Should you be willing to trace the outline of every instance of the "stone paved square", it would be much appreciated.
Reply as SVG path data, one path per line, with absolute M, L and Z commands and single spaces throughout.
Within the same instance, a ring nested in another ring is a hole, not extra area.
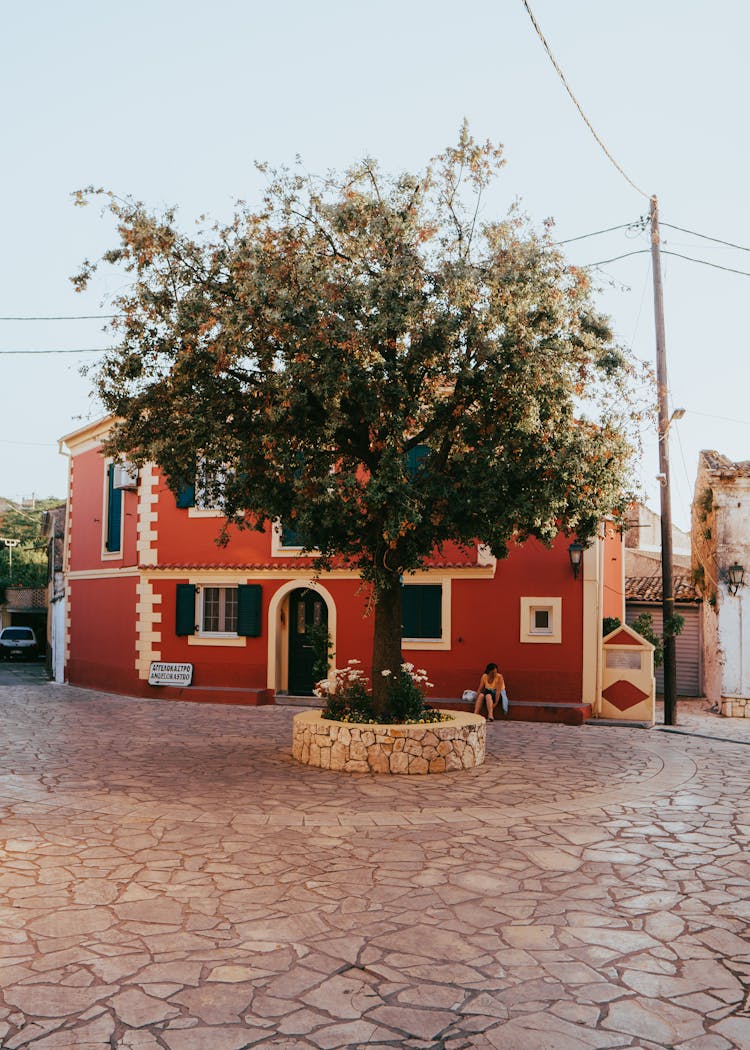
M 0 685 L 0 1044 L 3 1050 L 242 1050 L 249 1047 L 310 1048 L 388 1047 L 558 1050 L 621 1047 L 721 1050 L 750 1047 L 750 804 L 750 724 L 728 725 L 698 704 L 682 705 L 679 731 L 500 723 L 487 727 L 487 763 L 476 770 L 421 778 L 342 774 L 298 765 L 291 758 L 291 707 L 245 708 L 128 699 L 41 682 L 19 672 Z

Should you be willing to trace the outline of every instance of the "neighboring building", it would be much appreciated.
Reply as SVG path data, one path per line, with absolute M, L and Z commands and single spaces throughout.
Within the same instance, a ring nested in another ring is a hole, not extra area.
M 625 577 L 626 621 L 629 626 L 643 613 L 650 614 L 656 634 L 662 637 L 663 625 L 661 559 L 661 520 L 659 515 L 642 504 L 634 504 L 631 509 L 628 528 L 625 533 Z M 673 551 L 673 591 L 675 599 L 675 612 L 684 618 L 683 629 L 676 639 L 677 691 L 679 696 L 691 697 L 703 695 L 702 676 L 702 623 L 701 600 L 693 582 L 691 567 L 691 536 L 673 525 L 672 533 Z M 659 667 L 655 670 L 656 692 L 663 695 L 663 667 Z
M 373 620 L 368 607 L 368 593 L 357 573 L 342 566 L 318 575 L 290 532 L 277 526 L 260 531 L 231 529 L 227 547 L 216 545 L 222 515 L 201 503 L 199 490 L 185 487 L 176 500 L 159 470 L 150 464 L 138 471 L 102 457 L 101 445 L 110 423 L 102 420 L 67 436 L 61 442 L 71 457 L 65 563 L 67 613 L 66 678 L 73 683 L 121 693 L 241 703 L 270 703 L 275 694 L 310 694 L 313 685 L 311 631 L 327 624 L 338 667 L 358 658 L 369 671 Z M 467 551 L 450 544 L 425 569 L 404 578 L 404 657 L 429 670 L 433 697 L 455 698 L 476 685 L 486 662 L 497 660 L 505 675 L 511 700 L 596 704 L 601 684 L 601 628 L 603 616 L 624 616 L 623 547 L 620 534 L 609 526 L 584 554 L 582 572 L 574 578 L 568 548 L 571 538 L 560 536 L 550 551 L 530 540 L 499 563 L 479 545 Z M 191 664 L 194 673 L 190 689 L 147 684 L 152 662 Z
M 48 564 L 47 611 L 47 669 L 52 679 L 58 682 L 64 681 L 66 622 L 65 588 L 63 567 L 66 512 L 66 504 L 62 503 L 44 512 L 42 519 L 42 534 L 47 542 Z
M 46 592 L 44 588 L 15 587 L 6 587 L 5 592 L 5 599 L 3 604 L 0 608 L 0 627 L 11 626 L 25 626 L 30 627 L 34 630 L 38 644 L 40 654 L 44 654 L 46 647 Z
M 624 540 L 625 544 L 626 576 L 641 577 L 661 575 L 661 516 L 643 504 L 633 504 L 630 508 L 629 518 Z M 673 567 L 676 575 L 689 573 L 691 566 L 691 536 L 673 524 L 672 531 Z
M 675 599 L 675 612 L 683 617 L 684 623 L 681 633 L 675 639 L 677 683 L 677 695 L 684 697 L 703 696 L 702 675 L 702 619 L 701 600 L 697 592 L 690 573 L 674 573 L 673 578 L 673 591 Z M 626 621 L 629 626 L 644 612 L 651 616 L 655 633 L 661 637 L 663 632 L 662 584 L 661 575 L 644 577 L 626 576 Z M 663 694 L 663 665 L 655 669 L 656 694 Z
M 725 715 L 750 717 L 750 616 L 742 616 L 746 584 L 742 577 L 750 572 L 750 461 L 734 462 L 717 451 L 700 451 L 693 506 L 692 527 L 694 577 L 703 599 L 703 676 L 705 693 Z

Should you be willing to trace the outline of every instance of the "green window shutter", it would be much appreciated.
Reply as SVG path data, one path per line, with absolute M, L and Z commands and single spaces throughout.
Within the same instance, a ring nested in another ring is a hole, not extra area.
M 121 548 L 122 502 L 123 495 L 122 491 L 114 488 L 114 464 L 110 464 L 107 471 L 107 518 L 105 548 L 108 552 L 119 552 Z
M 237 633 L 242 636 L 257 637 L 261 636 L 261 606 L 262 586 L 257 584 L 238 585 L 238 604 Z
M 195 585 L 185 584 L 176 584 L 176 634 L 181 637 L 195 634 L 195 622 L 196 612 L 195 605 L 196 589 Z
M 176 497 L 176 504 L 178 508 L 183 509 L 189 508 L 195 506 L 195 484 L 189 484 L 183 481 L 179 481 Z
M 402 637 L 412 638 L 417 637 L 417 608 L 415 592 L 422 589 L 418 587 L 406 585 L 402 587 Z
M 407 471 L 410 477 L 415 477 L 421 470 L 430 454 L 430 448 L 426 445 L 419 445 L 410 449 L 407 453 Z
M 430 585 L 419 587 L 422 592 L 421 623 L 420 637 L 431 639 L 439 639 L 442 635 L 442 585 Z
M 442 585 L 404 585 L 402 592 L 402 637 L 418 639 L 440 639 L 442 635 Z

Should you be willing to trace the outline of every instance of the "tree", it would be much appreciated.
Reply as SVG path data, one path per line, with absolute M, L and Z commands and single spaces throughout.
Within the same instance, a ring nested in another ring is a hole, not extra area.
M 42 516 L 45 511 L 60 504 L 60 500 L 52 498 L 36 500 L 34 509 L 23 509 L 11 506 L 0 515 L 0 538 L 19 541 L 11 548 L 0 541 L 0 590 L 9 586 L 39 588 L 47 585 L 47 545 L 42 535 Z
M 554 247 L 549 226 L 538 235 L 514 208 L 502 222 L 480 222 L 482 196 L 503 163 L 500 148 L 475 143 L 464 124 L 456 147 L 446 149 L 423 174 L 386 177 L 369 158 L 339 176 L 318 179 L 286 170 L 268 172 L 268 187 L 260 209 L 238 203 L 232 223 L 200 227 L 193 237 L 178 229 L 174 210 L 152 214 L 141 202 L 104 195 L 118 226 L 119 242 L 102 260 L 126 269 L 130 284 L 116 300 L 118 346 L 106 359 L 95 380 L 104 405 L 117 419 L 107 447 L 138 462 L 153 460 L 166 472 L 173 489 L 200 469 L 209 495 L 239 527 L 261 528 L 276 518 L 295 530 L 325 569 L 334 559 L 357 568 L 371 584 L 374 602 L 373 681 L 376 707 L 383 707 L 387 682 L 381 671 L 398 672 L 401 661 L 401 575 L 419 567 L 442 542 L 487 543 L 498 557 L 531 535 L 549 544 L 561 529 L 588 539 L 603 515 L 623 507 L 632 449 L 623 428 L 631 405 L 632 367 L 592 304 L 589 280 Z M 73 283 L 84 289 L 98 264 L 86 261 Z M 102 191 L 79 191 L 79 204 Z

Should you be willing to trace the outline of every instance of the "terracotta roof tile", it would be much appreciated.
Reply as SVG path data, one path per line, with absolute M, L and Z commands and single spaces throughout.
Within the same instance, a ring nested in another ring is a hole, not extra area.
M 306 569 L 312 568 L 312 559 L 299 558 L 287 561 L 283 561 L 276 559 L 272 561 L 252 564 L 224 563 L 163 563 L 155 565 L 140 564 L 138 568 L 142 571 L 189 571 L 193 572 L 204 571 L 208 572 L 221 570 L 246 572 L 265 571 L 271 570 L 286 573 L 293 570 Z M 478 565 L 477 561 L 451 561 L 431 560 L 425 569 L 448 569 L 485 568 L 489 571 L 491 567 Z M 333 571 L 346 567 L 339 565 L 333 565 Z
M 646 577 L 626 577 L 625 584 L 625 596 L 627 601 L 656 602 L 662 602 L 662 580 L 660 574 Z M 701 600 L 697 592 L 690 574 L 674 574 L 673 579 L 674 596 L 677 601 L 692 601 L 696 602 Z
M 737 462 L 731 460 L 726 456 L 714 450 L 701 450 L 700 456 L 709 471 L 718 473 L 723 476 L 736 477 L 745 477 L 750 476 L 750 460 Z

